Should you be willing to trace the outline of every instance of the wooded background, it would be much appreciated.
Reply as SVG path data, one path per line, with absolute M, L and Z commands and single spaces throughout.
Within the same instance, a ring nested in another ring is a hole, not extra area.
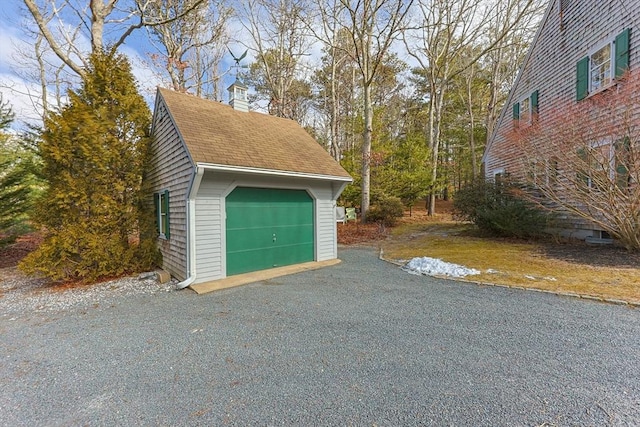
M 66 91 L 77 88 L 85 75 L 92 52 L 127 52 L 131 43 L 147 57 L 148 66 L 164 86 L 214 100 L 224 100 L 226 86 L 237 77 L 251 88 L 252 108 L 300 122 L 353 176 L 355 183 L 344 192 L 343 203 L 360 207 L 365 216 L 370 204 L 389 196 L 400 198 L 406 206 L 426 201 L 429 213 L 433 214 L 437 197 L 447 198 L 449 194 L 480 175 L 480 157 L 547 3 L 542 0 L 313 0 L 250 0 L 227 2 L 215 0 L 23 0 L 24 38 L 30 41 L 20 52 L 22 66 L 13 71 L 37 86 L 30 94 L 34 108 L 44 117 L 51 111 L 60 110 L 68 100 Z M 240 57 L 246 49 L 249 53 L 235 67 L 233 57 Z M 0 87 L 5 94 L 4 101 L 11 102 L 9 87 Z

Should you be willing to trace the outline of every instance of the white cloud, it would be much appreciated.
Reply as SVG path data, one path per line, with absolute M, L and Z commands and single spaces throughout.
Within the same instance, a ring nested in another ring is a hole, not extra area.
M 12 74 L 4 73 L 0 73 L 0 91 L 3 95 L 3 101 L 8 102 L 11 106 L 15 116 L 15 120 L 12 126 L 15 130 L 23 128 L 25 124 L 37 124 L 41 121 L 42 111 L 40 100 L 41 98 L 41 93 L 40 89 L 37 85 L 28 83 L 24 80 Z

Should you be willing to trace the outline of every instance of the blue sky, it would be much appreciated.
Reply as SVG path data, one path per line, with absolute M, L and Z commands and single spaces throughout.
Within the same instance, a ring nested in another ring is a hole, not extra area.
M 32 100 L 40 91 L 39 85 L 35 83 L 36 79 L 21 78 L 20 73 L 36 73 L 38 69 L 37 65 L 26 60 L 19 55 L 20 50 L 34 52 L 25 30 L 26 29 L 36 33 L 37 27 L 22 0 L 0 0 L 0 91 L 3 95 L 4 100 L 11 104 L 16 115 L 14 130 L 22 127 L 25 122 L 40 124 L 41 110 Z M 131 62 L 134 75 L 138 81 L 140 91 L 152 107 L 157 86 L 166 86 L 157 74 L 153 72 L 149 64 L 149 55 L 157 51 L 150 42 L 146 29 L 138 29 L 132 33 L 119 51 L 127 55 Z M 242 40 L 244 44 L 236 41 L 231 43 L 229 47 L 236 55 L 240 55 L 250 43 L 249 36 L 239 20 L 235 19 L 229 23 L 231 39 Z M 311 44 L 310 55 L 305 58 L 310 64 L 317 63 L 322 53 L 319 41 Z M 406 54 L 400 42 L 393 48 L 403 60 L 412 61 Z M 232 55 L 227 55 L 221 68 L 228 69 L 233 65 Z M 230 85 L 234 79 L 235 73 L 231 72 L 225 76 L 224 88 Z M 52 52 L 46 58 L 51 62 L 61 62 Z M 89 51 L 89 41 L 85 38 L 79 41 L 85 47 L 84 51 Z M 248 64 L 252 62 L 252 54 L 250 50 L 243 63 Z M 89 0 L 74 0 L 79 5 L 86 5 Z M 105 39 L 109 39 L 109 33 L 105 30 Z M 61 4 L 62 0 L 56 2 Z

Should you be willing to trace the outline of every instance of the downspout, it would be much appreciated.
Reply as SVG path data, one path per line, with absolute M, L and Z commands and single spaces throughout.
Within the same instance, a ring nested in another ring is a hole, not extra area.
M 194 283 L 196 279 L 196 239 L 195 218 L 196 212 L 195 208 L 196 202 L 196 198 L 202 179 L 204 172 L 204 168 L 196 166 L 196 170 L 194 175 L 190 184 L 189 193 L 186 204 L 186 222 L 187 232 L 186 236 L 187 240 L 187 278 L 183 281 L 177 284 L 177 289 L 183 289 Z

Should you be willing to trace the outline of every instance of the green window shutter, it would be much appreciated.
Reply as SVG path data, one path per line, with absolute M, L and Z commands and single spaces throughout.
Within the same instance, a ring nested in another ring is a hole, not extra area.
M 622 189 L 626 189 L 629 184 L 629 172 L 626 166 L 629 158 L 630 142 L 630 138 L 626 137 L 623 140 L 619 141 L 614 144 L 615 173 L 616 185 Z
M 164 204 L 163 209 L 165 213 L 166 217 L 164 230 L 163 231 L 166 238 L 169 239 L 170 237 L 170 226 L 169 205 L 169 190 L 165 190 L 164 193 L 164 201 L 163 199 Z
M 588 86 L 589 78 L 588 80 L 589 68 L 589 57 L 584 57 L 577 63 L 576 84 L 576 97 L 577 101 L 584 99 L 588 93 Z
M 538 90 L 532 92 L 530 99 L 531 99 L 531 110 L 532 118 L 535 119 L 535 118 L 538 113 Z
M 520 107 L 519 103 L 515 103 L 514 105 L 513 103 L 513 119 L 515 120 L 519 120 L 520 116 Z
M 156 226 L 156 229 L 159 233 L 161 225 L 159 224 L 160 206 L 160 197 L 159 193 L 155 193 L 153 194 L 154 200 L 154 214 Z
M 615 77 L 618 78 L 622 77 L 629 67 L 629 49 L 630 33 L 630 29 L 626 29 L 616 37 L 615 42 Z

